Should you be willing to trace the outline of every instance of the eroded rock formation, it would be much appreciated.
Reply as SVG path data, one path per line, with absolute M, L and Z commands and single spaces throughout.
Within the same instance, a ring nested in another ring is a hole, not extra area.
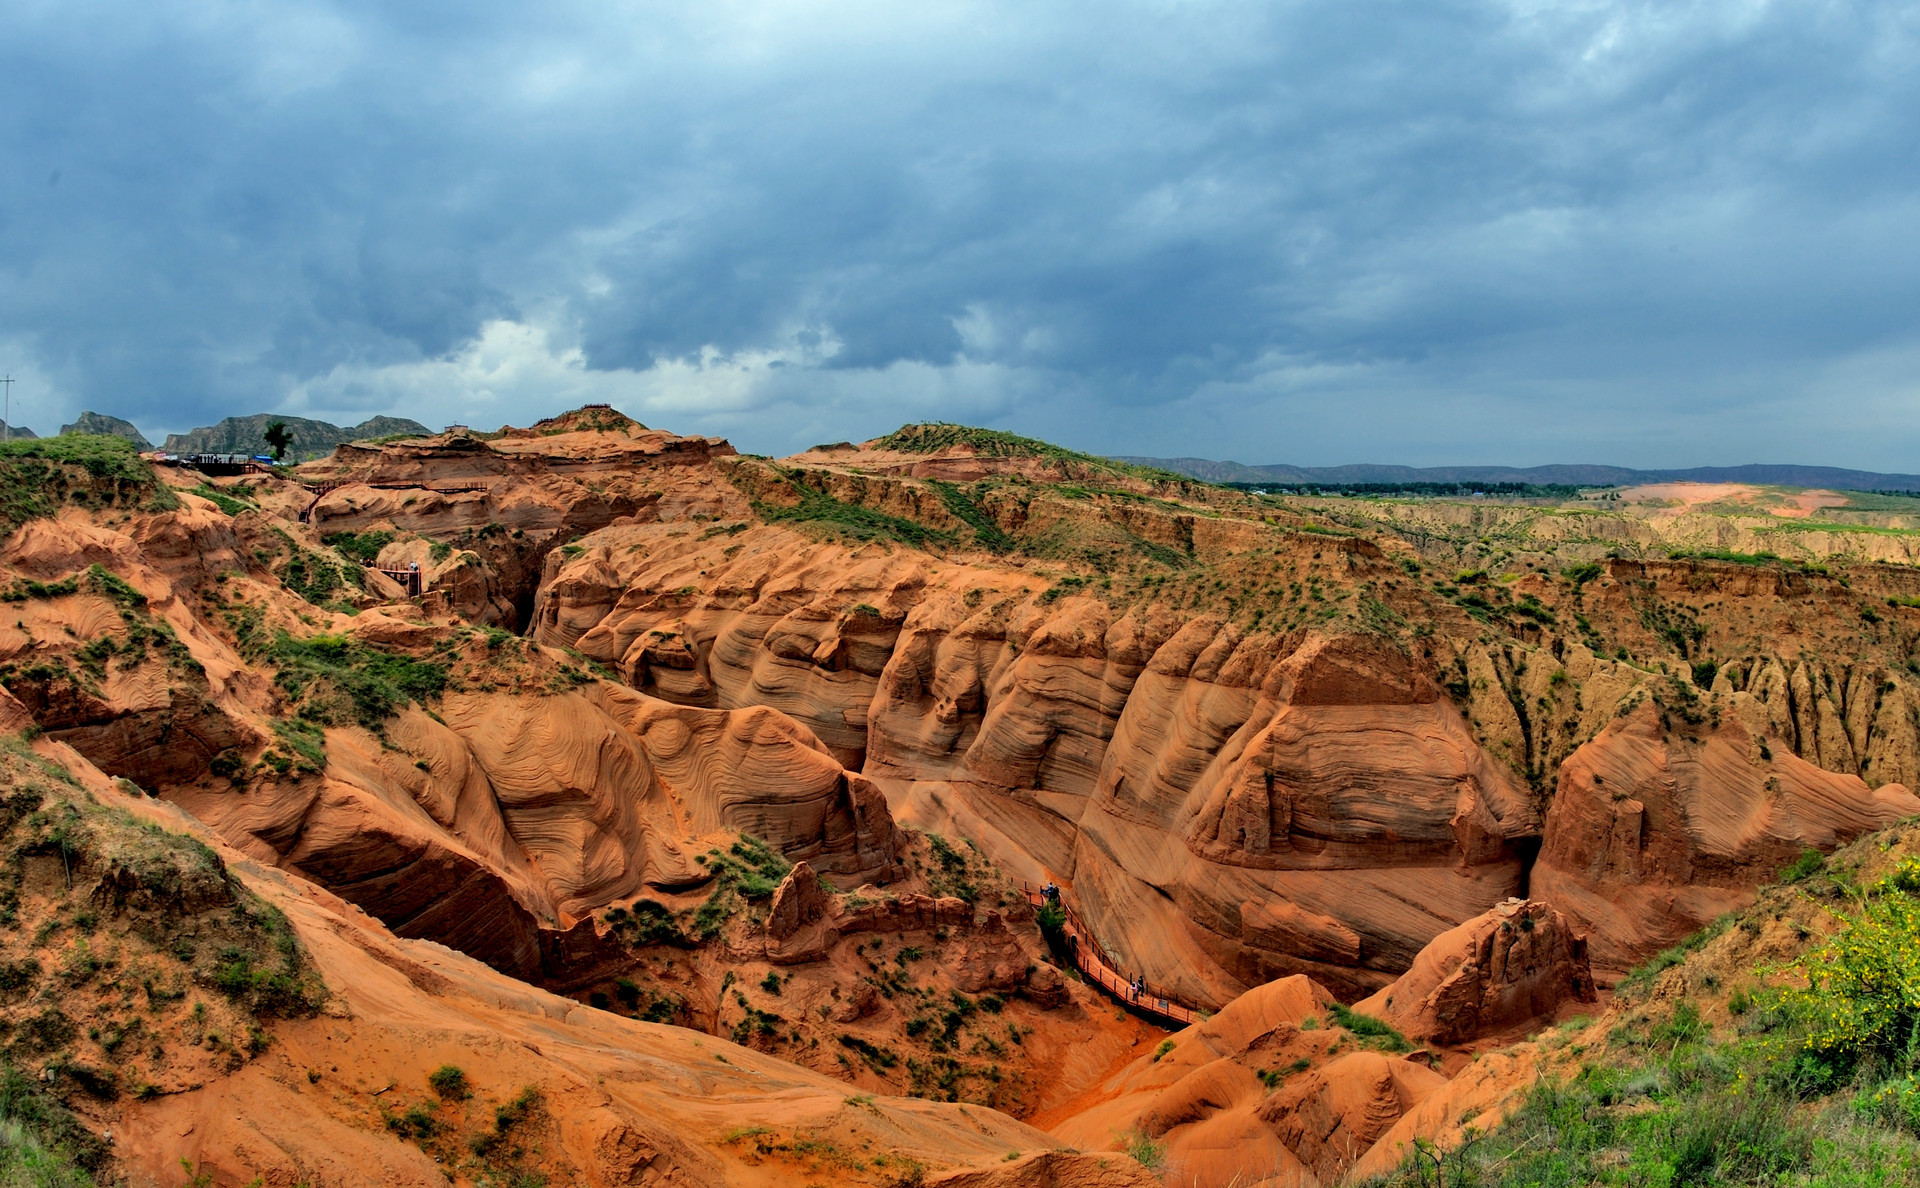
M 1575 934 L 1563 915 L 1542 901 L 1511 900 L 1437 937 L 1423 949 L 1408 972 L 1353 1008 L 1382 1019 L 1409 1037 L 1448 1045 L 1466 1043 L 1485 1033 L 1516 1029 L 1541 1021 L 1551 1021 L 1563 1002 L 1592 1003 L 1597 997 L 1584 938 Z
M 1588 935 L 1595 972 L 1614 976 L 1742 903 L 1809 847 L 1827 851 L 1860 834 L 1920 812 L 1920 799 L 1897 783 L 1870 788 L 1857 776 L 1826 771 L 1799 757 L 1777 736 L 1756 735 L 1736 716 L 1697 740 L 1666 733 L 1658 710 L 1650 703 L 1615 722 L 1563 764 L 1531 890 L 1566 914 L 1576 931 Z

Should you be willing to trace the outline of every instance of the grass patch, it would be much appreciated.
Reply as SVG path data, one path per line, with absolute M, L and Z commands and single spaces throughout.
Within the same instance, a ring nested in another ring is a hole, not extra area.
M 374 731 L 408 702 L 426 703 L 442 695 L 449 675 L 445 666 L 379 650 L 341 635 L 319 635 L 299 640 L 280 632 L 262 657 L 277 669 L 276 682 L 296 707 L 297 717 L 308 723 L 324 726 L 355 722 Z
M 1808 848 L 1796 860 L 1780 872 L 1777 881 L 1783 883 L 1798 883 L 1824 870 L 1826 863 L 1825 857 L 1819 850 Z
M 10 1062 L 0 1062 L 0 1184 L 37 1188 L 88 1188 L 95 1183 L 92 1173 L 106 1167 L 110 1148 L 68 1109 Z
M 1004 553 L 1015 549 L 1016 542 L 999 527 L 977 497 L 978 486 L 971 492 L 954 483 L 930 479 L 929 484 L 937 492 L 948 511 L 972 529 L 976 543 L 991 552 Z
M 110 435 L 73 434 L 41 439 L 0 442 L 0 522 L 9 527 L 53 515 L 60 507 L 71 504 L 97 510 L 110 508 L 161 511 L 179 508 L 179 501 L 170 488 L 158 481 L 150 463 L 140 457 L 131 441 Z
M 360 533 L 345 532 L 328 534 L 322 537 L 324 543 L 346 557 L 367 564 L 375 563 L 381 550 L 395 539 L 395 534 L 389 531 L 372 530 Z
M 1769 566 L 1796 567 L 1797 563 L 1783 558 L 1773 552 L 1744 553 L 1721 549 L 1676 550 L 1668 551 L 1667 557 L 1672 560 L 1710 560 L 1750 566 Z
M 799 504 L 789 507 L 753 501 L 752 508 L 765 522 L 814 525 L 861 541 L 888 540 L 923 549 L 956 543 L 952 534 L 933 529 L 915 521 L 885 514 L 863 506 L 843 502 L 798 480 L 794 474 L 786 475 L 789 488 L 799 497 Z
M 698 857 L 715 877 L 710 897 L 693 913 L 692 932 L 702 939 L 710 940 L 718 936 L 725 923 L 748 902 L 770 899 L 791 867 L 790 863 L 758 839 L 743 834 L 724 853 L 716 849 Z
M 1687 937 L 1677 944 L 1658 953 L 1640 966 L 1629 972 L 1617 985 L 1621 993 L 1636 993 L 1645 991 L 1659 974 L 1682 963 L 1686 957 L 1725 932 L 1734 923 L 1734 915 L 1726 914 L 1707 927 Z
M 1331 1020 L 1357 1037 L 1365 1046 L 1393 1052 L 1407 1052 L 1412 1050 L 1412 1045 L 1404 1035 L 1380 1019 L 1354 1011 L 1340 1003 L 1332 1003 L 1327 1011 Z
M 1570 1076 L 1541 1083 L 1501 1128 L 1442 1153 L 1425 1146 L 1379 1184 L 1402 1188 L 1418 1185 L 1660 1185 L 1664 1186 L 1795 1185 L 1823 1188 L 1883 1188 L 1920 1182 L 1920 954 L 1920 859 L 1909 858 L 1862 892 L 1851 910 L 1835 912 L 1841 926 L 1824 945 L 1792 964 L 1806 981 L 1797 988 L 1738 989 L 1727 1001 L 1734 1024 L 1718 1035 L 1692 1001 L 1680 999 L 1660 1018 L 1658 1003 L 1627 1016 L 1604 1051 L 1594 1053 Z M 1647 968 L 1670 968 L 1731 924 L 1725 918 L 1635 972 L 1644 987 Z
M 221 512 L 229 516 L 237 516 L 245 512 L 258 510 L 257 505 L 249 501 L 236 497 L 209 484 L 201 483 L 192 489 L 192 493 L 214 503 Z
M 1103 472 L 1185 485 L 1194 484 L 1188 476 L 1160 469 L 1129 464 L 1071 450 L 1043 441 L 1007 432 L 942 422 L 930 422 L 906 425 L 875 442 L 876 448 L 907 453 L 932 453 L 959 446 L 970 447 L 978 456 L 996 458 L 1036 458 L 1062 464 L 1070 475 L 1077 471 Z

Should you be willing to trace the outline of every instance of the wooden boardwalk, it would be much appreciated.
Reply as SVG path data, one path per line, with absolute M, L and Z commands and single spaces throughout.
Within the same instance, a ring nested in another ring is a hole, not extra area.
M 1141 1012 L 1183 1027 L 1201 1021 L 1205 1017 L 1198 1009 L 1190 1007 L 1142 982 L 1143 989 L 1136 991 L 1131 980 L 1122 975 L 1117 965 L 1075 912 L 1060 900 L 1060 905 L 1066 916 L 1064 931 L 1069 938 L 1076 965 L 1085 978 L 1125 1004 Z M 1029 903 L 1037 907 L 1045 906 L 1048 901 L 1042 889 L 1022 883 L 1022 888 Z

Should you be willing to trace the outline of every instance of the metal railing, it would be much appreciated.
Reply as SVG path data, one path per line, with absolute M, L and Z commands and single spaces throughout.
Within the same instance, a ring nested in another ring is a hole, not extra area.
M 1137 983 L 1122 976 L 1116 963 L 1073 909 L 1057 898 L 1055 902 L 1065 915 L 1064 930 L 1069 938 L 1076 966 L 1085 978 L 1131 1007 L 1185 1026 L 1202 1021 L 1205 1016 L 1197 1009 L 1185 1005 L 1140 978 Z M 1049 901 L 1043 890 L 1022 882 L 1022 889 L 1029 903 L 1036 907 L 1046 906 Z
M 424 573 L 418 569 L 392 569 L 381 567 L 372 567 L 402 586 L 407 596 L 412 597 L 421 595 L 424 591 Z

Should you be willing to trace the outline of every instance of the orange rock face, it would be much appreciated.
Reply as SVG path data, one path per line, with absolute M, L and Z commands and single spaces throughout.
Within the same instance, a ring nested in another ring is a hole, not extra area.
M 1858 777 L 1823 770 L 1794 754 L 1785 742 L 1756 737 L 1737 719 L 1693 742 L 1665 734 L 1651 705 L 1614 723 L 1564 763 L 1533 877 L 1532 894 L 1557 906 L 1589 940 L 1593 967 L 1603 978 L 1617 975 L 1741 903 L 1808 848 L 1830 850 L 1850 839 L 1920 812 L 1920 801 L 1904 786 L 1890 783 L 1871 789 Z
M 1521 889 L 1523 841 L 1539 831 L 1523 786 L 1479 748 L 1465 722 L 1411 657 L 1365 637 L 1249 634 L 1205 616 L 1185 623 L 1160 610 L 1113 618 L 1103 602 L 1079 597 L 1045 603 L 1022 578 L 910 554 L 798 547 L 792 533 L 761 527 L 709 542 L 659 524 L 600 531 L 571 559 L 552 558 L 535 615 L 535 636 L 614 665 L 631 684 L 670 701 L 705 706 L 769 705 L 810 726 L 833 754 L 877 782 L 909 823 L 974 838 L 999 865 L 1033 881 L 1069 881 L 1083 910 L 1126 966 L 1193 1000 L 1223 1002 L 1247 986 L 1302 970 L 1354 994 L 1385 984 L 1430 938 Z
M 1551 1020 L 1563 1002 L 1593 1002 L 1597 998 L 1584 937 L 1576 936 L 1564 916 L 1543 902 L 1512 900 L 1435 938 L 1417 957 L 1411 970 L 1353 1008 L 1382 1019 L 1410 1038 L 1448 1045 L 1466 1043 L 1486 1033 L 1515 1029 L 1540 1020 Z
M 927 1183 L 938 1188 L 1156 1188 L 1162 1181 L 1130 1158 L 1108 1154 L 1047 1152 L 1021 1158 L 1001 1167 L 953 1172 L 931 1178 Z
M 1055 1134 L 1091 1146 L 1113 1143 L 1114 1136 L 1134 1131 L 1162 1144 L 1169 1182 L 1208 1188 L 1250 1184 L 1291 1185 L 1301 1188 L 1338 1183 L 1424 1101 L 1448 1089 L 1448 1078 L 1416 1061 L 1380 1052 L 1353 1049 L 1342 1033 L 1324 1025 L 1329 992 L 1304 976 L 1296 975 L 1248 991 L 1212 1019 L 1178 1033 L 1158 1051 L 1135 1061 L 1103 1085 L 1100 1098 L 1079 1103 L 1071 1116 L 1055 1124 Z
M 707 880 L 687 840 L 729 829 L 747 832 L 852 883 L 888 877 L 895 862 L 893 825 L 882 797 L 862 778 L 845 771 L 796 724 L 765 709 L 703 710 L 669 705 L 625 689 L 600 687 L 548 697 L 477 694 L 448 696 L 438 722 L 418 711 L 404 712 L 389 733 L 394 751 L 369 746 L 348 729 L 329 733 L 329 771 L 321 778 L 263 784 L 242 798 L 224 790 L 178 792 L 181 802 L 249 852 L 308 874 L 408 935 L 442 940 L 520 977 L 586 976 L 594 946 L 589 925 L 571 942 L 550 933 L 614 902 L 657 888 L 692 888 Z

